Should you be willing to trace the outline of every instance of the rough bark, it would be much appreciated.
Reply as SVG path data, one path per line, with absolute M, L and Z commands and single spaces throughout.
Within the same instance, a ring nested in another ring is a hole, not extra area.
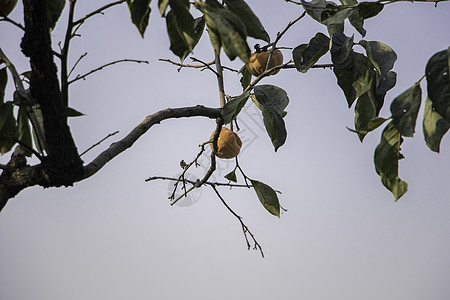
M 54 186 L 68 186 L 73 184 L 74 180 L 82 174 L 83 170 L 82 163 L 77 150 L 69 128 L 67 124 L 66 109 L 63 103 L 53 53 L 51 46 L 51 40 L 47 15 L 47 1 L 24 0 L 24 10 L 25 32 L 21 45 L 23 53 L 29 58 L 32 72 L 30 83 L 30 89 L 32 97 L 39 105 L 43 115 L 47 155 L 43 160 L 42 165 L 44 171 L 48 177 L 49 185 Z

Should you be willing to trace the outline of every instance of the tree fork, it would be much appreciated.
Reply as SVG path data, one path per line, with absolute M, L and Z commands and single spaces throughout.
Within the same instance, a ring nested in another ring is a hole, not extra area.
M 30 62 L 32 73 L 30 81 L 30 89 L 33 99 L 39 104 L 43 117 L 45 134 L 48 152 L 42 163 L 43 170 L 47 177 L 49 186 L 70 186 L 83 172 L 83 166 L 67 123 L 66 112 L 66 108 L 63 103 L 62 96 L 57 75 L 57 69 L 53 59 L 49 26 L 47 14 L 47 0 L 40 1 L 24 0 L 24 11 L 25 33 L 21 45 L 22 50 L 25 55 L 30 58 Z

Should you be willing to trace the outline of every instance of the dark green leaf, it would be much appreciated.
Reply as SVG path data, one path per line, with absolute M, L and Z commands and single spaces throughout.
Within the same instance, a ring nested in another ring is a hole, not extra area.
M 235 174 L 236 169 L 233 170 L 233 171 L 225 175 L 224 177 L 230 181 L 235 182 L 236 184 L 237 180 L 236 173 Z
M 322 11 L 321 16 L 321 23 L 327 26 L 331 26 L 335 24 L 343 24 L 345 20 L 346 19 L 354 13 L 354 10 L 350 8 L 344 8 L 332 2 L 328 2 L 325 9 Z
M 25 147 L 21 145 L 20 146 L 20 147 L 25 155 L 27 156 L 31 156 L 33 151 L 29 150 L 32 148 L 32 137 L 31 130 L 28 117 L 25 108 L 21 107 L 20 106 L 18 113 L 18 140 L 24 144 L 28 146 L 29 147 Z
M 144 37 L 144 34 L 149 22 L 149 17 L 151 10 L 149 6 L 151 1 L 152 0 L 127 0 L 127 2 L 131 16 L 132 21 L 135 26 L 136 26 L 142 37 Z
M 369 125 L 372 120 L 377 116 L 375 104 L 376 104 L 376 100 L 371 90 L 369 90 L 364 94 L 360 96 L 355 106 L 355 128 L 359 138 L 362 143 L 365 136 L 369 131 Z
M 350 22 L 350 24 L 363 36 L 367 35 L 366 34 L 366 30 L 364 28 L 364 19 L 360 16 L 359 12 L 358 7 L 354 8 L 353 7 L 353 12 L 348 18 Z M 340 0 L 340 1 L 343 5 L 354 6 L 358 4 L 358 0 Z
M 48 9 L 47 9 L 49 25 L 49 26 L 52 31 L 55 27 L 57 22 L 60 17 L 63 10 L 65 6 L 66 0 L 48 0 L 47 3 Z
M 240 80 L 242 88 L 245 90 L 250 84 L 251 82 L 252 75 L 246 66 L 245 64 L 240 70 L 239 73 L 243 75 L 242 76 Z
M 66 107 L 66 116 L 69 117 L 76 117 L 83 116 L 86 115 L 70 107 Z
M 259 85 L 254 87 L 254 93 L 257 101 L 260 105 L 269 110 L 277 112 L 281 116 L 285 116 L 285 109 L 289 103 L 289 99 L 286 92 L 282 89 L 276 86 L 270 85 Z
M 0 70 L 0 103 L 4 103 L 4 99 L 7 82 L 8 78 L 7 77 L 7 68 L 5 67 L 1 69 Z
M 336 67 L 340 68 L 344 68 L 352 64 L 353 64 L 352 57 L 353 53 L 354 37 L 348 37 L 344 34 L 334 34 L 332 37 L 332 45 L 330 51 L 333 63 Z
M 294 48 L 293 53 L 293 58 L 296 69 L 301 72 L 306 73 L 322 56 L 328 52 L 330 39 L 325 35 L 321 33 L 317 33 L 316 36 L 311 39 L 308 45 L 303 44 Z
M 423 120 L 423 127 L 424 137 L 427 145 L 432 151 L 439 152 L 440 150 L 440 144 L 443 137 L 450 128 L 450 123 L 443 119 L 441 115 L 437 112 L 433 110 L 433 105 L 431 100 L 427 97 L 425 104 L 425 108 Z
M 415 127 L 418 113 L 420 107 L 421 99 L 421 90 L 420 86 L 417 82 L 415 85 L 410 88 L 394 99 L 392 103 L 390 108 L 392 115 L 394 125 L 399 132 L 404 136 L 408 137 L 412 137 L 415 131 Z
M 269 186 L 261 182 L 255 180 L 251 180 L 252 185 L 260 201 L 266 210 L 272 214 L 278 217 L 280 217 L 280 206 L 278 198 L 276 192 Z
M 15 118 L 13 112 L 13 102 L 7 102 L 5 103 L 0 103 L 0 151 L 2 155 L 10 151 L 11 149 L 17 141 L 18 137 L 18 132 Z
M 39 105 L 34 105 L 32 108 L 39 126 L 43 131 L 44 127 L 44 124 L 42 112 Z M 32 130 L 32 132 L 34 143 L 37 149 L 41 154 L 44 153 L 44 146 L 37 135 L 36 136 L 35 130 Z
M 426 68 L 427 89 L 428 95 L 433 105 L 433 110 L 441 115 L 446 121 L 450 123 L 450 47 L 446 50 L 440 51 L 432 56 L 428 62 Z
M 398 177 L 399 160 L 403 158 L 403 156 L 400 152 L 400 147 L 403 141 L 400 133 L 391 122 L 384 128 L 382 135 L 381 140 L 375 151 L 374 160 L 376 171 L 385 187 L 391 191 L 394 196 L 396 201 L 407 192 L 408 185 Z
M 384 6 L 385 5 L 377 2 L 361 2 L 358 6 L 358 8 L 359 14 L 362 19 L 366 19 L 371 18 L 377 15 L 383 10 Z
M 225 125 L 229 123 L 236 118 L 239 113 L 244 106 L 250 94 L 250 92 L 248 91 L 233 99 L 225 104 L 222 110 L 222 114 L 224 121 Z
M 186 45 L 191 52 L 195 43 L 196 38 L 195 33 L 195 22 L 192 16 L 189 11 L 189 2 L 184 0 L 169 0 L 170 7 L 174 15 L 174 17 L 177 27 L 179 33 L 184 40 Z
M 342 34 L 335 34 L 332 40 L 331 55 L 334 66 L 333 72 L 335 73 L 339 85 L 343 91 L 346 97 L 349 108 L 356 99 L 362 95 L 370 89 L 372 85 L 373 77 L 371 70 L 372 68 L 371 64 L 367 57 L 359 53 L 355 53 L 352 49 L 353 43 L 353 37 L 349 38 Z
M 396 83 L 397 74 L 395 72 L 391 71 L 387 73 L 386 78 L 382 79 L 380 75 L 376 72 L 376 78 L 375 85 L 376 83 L 375 91 L 374 93 L 377 100 L 378 105 L 377 106 L 377 114 L 378 114 L 382 107 L 384 103 L 384 99 L 387 92 L 388 91 L 394 87 Z
M 381 42 L 373 41 L 368 41 L 362 40 L 358 43 L 365 48 L 368 57 L 372 63 L 383 79 L 387 76 L 388 72 L 393 68 L 394 64 L 397 59 L 397 56 L 393 49 L 387 45 Z
M 262 112 L 264 125 L 268 134 L 271 139 L 275 152 L 285 143 L 287 137 L 287 133 L 284 121 L 282 116 L 275 111 L 263 107 Z
M 301 0 L 301 3 L 304 4 L 304 8 L 307 13 L 314 19 L 319 22 L 321 22 L 321 16 L 326 6 L 327 2 L 326 0 L 315 0 L 309 1 Z
M 238 57 L 244 62 L 248 62 L 250 55 L 250 50 L 246 41 L 247 32 L 244 24 L 239 17 L 229 10 L 224 8 L 216 0 L 210 0 L 205 3 L 203 2 L 196 2 L 196 6 L 204 13 L 209 33 L 215 49 L 217 52 L 222 47 L 231 61 Z
M 228 9 L 238 16 L 239 16 L 245 25 L 247 32 L 248 36 L 258 39 L 266 41 L 268 43 L 270 42 L 270 38 L 259 19 L 254 13 L 245 1 L 241 0 L 224 0 L 225 3 Z

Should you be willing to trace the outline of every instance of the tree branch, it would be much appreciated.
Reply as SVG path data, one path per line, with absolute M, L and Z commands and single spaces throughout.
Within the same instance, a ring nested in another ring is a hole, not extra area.
M 105 68 L 106 67 L 119 63 L 125 62 L 129 62 L 142 63 L 149 64 L 149 62 L 147 61 L 131 59 L 119 59 L 121 60 L 114 61 L 101 66 L 95 69 L 90 71 L 87 73 L 83 75 L 78 75 L 72 80 L 68 81 L 68 85 L 69 85 L 79 80 L 84 79 L 88 76 Z
M 93 175 L 97 172 L 110 161 L 124 151 L 129 148 L 143 135 L 154 125 L 159 123 L 164 120 L 176 118 L 182 118 L 198 116 L 206 117 L 214 119 L 220 117 L 221 117 L 221 108 L 211 108 L 198 105 L 193 107 L 176 108 L 172 109 L 172 108 L 165 109 L 148 116 L 126 136 L 121 140 L 110 145 L 110 147 L 95 158 L 92 162 L 85 166 L 83 175 L 77 181 L 85 179 Z
M 86 20 L 95 15 L 99 14 L 103 14 L 103 11 L 114 6 L 124 3 L 127 0 L 121 0 L 105 5 L 102 7 L 88 14 L 84 17 L 74 22 L 73 23 L 74 26 L 80 25 L 86 21 Z

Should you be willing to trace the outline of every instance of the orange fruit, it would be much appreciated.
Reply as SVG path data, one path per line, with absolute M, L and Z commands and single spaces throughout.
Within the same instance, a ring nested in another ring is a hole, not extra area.
M 222 127 L 219 137 L 217 142 L 218 150 L 215 154 L 218 158 L 229 159 L 236 157 L 240 152 L 242 146 L 242 142 L 238 135 L 227 127 Z M 211 141 L 214 136 L 215 130 L 210 137 Z M 215 150 L 212 143 L 210 143 L 211 149 Z
M 270 55 L 270 51 L 264 51 L 260 52 L 257 52 L 251 55 L 249 62 L 247 63 L 247 67 L 251 74 L 256 77 L 262 74 L 266 69 L 267 63 L 269 59 Z M 277 48 L 273 53 L 272 58 L 268 67 L 268 69 L 281 65 L 283 62 L 283 57 L 282 52 Z M 278 73 L 279 69 L 269 74 L 270 75 L 274 75 Z

